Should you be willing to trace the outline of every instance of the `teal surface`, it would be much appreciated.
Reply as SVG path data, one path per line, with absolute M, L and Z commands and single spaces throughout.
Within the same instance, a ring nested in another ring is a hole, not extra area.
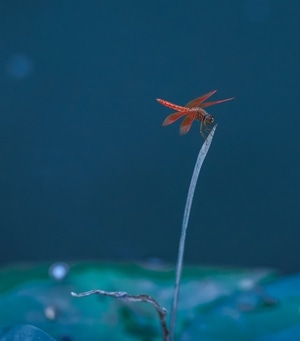
M 0 272 L 0 328 L 25 324 L 29 324 L 41 329 L 57 340 L 62 340 L 67 337 L 71 340 L 161 340 L 160 324 L 156 312 L 152 306 L 143 302 L 124 302 L 113 298 L 96 295 L 80 298 L 71 297 L 71 291 L 80 292 L 96 289 L 111 291 L 125 291 L 135 295 L 143 293 L 151 295 L 163 306 L 169 310 L 173 292 L 174 270 L 168 267 L 154 269 L 141 264 L 116 264 L 83 263 L 70 265 L 69 270 L 64 278 L 56 279 L 49 274 L 50 264 L 28 265 L 15 265 L 2 268 Z M 285 340 L 286 335 L 295 335 L 300 337 L 300 321 L 299 317 L 300 295 L 300 276 L 296 275 L 283 277 L 268 269 L 228 269 L 185 267 L 180 297 L 176 338 L 180 340 L 228 340 Z
M 39 329 L 33 326 L 29 325 L 15 325 L 17 326 L 8 327 L 0 329 L 0 341 L 55 341 L 55 340 L 45 333 Z

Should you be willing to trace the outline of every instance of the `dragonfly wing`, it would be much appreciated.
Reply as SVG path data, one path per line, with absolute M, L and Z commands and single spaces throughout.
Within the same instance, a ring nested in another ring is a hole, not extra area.
M 199 106 L 202 108 L 203 108 L 214 105 L 228 101 L 229 101 L 233 99 L 235 98 L 233 96 L 232 98 L 228 98 L 228 99 L 221 100 L 210 102 L 203 103 L 203 104 Z
M 162 99 L 156 99 L 159 103 L 165 106 L 178 111 L 187 111 L 187 108 L 185 107 L 180 106 L 167 101 Z
M 182 122 L 180 126 L 180 135 L 187 134 L 190 129 L 193 122 L 196 116 L 196 114 L 194 113 L 190 113 L 192 114 L 187 115 L 183 121 Z
M 171 114 L 168 116 L 166 118 L 163 122 L 162 125 L 165 126 L 169 125 L 181 118 L 183 116 L 187 114 L 187 112 L 176 112 L 172 114 Z
M 210 97 L 214 94 L 215 94 L 217 90 L 213 90 L 208 93 L 197 98 L 191 101 L 186 104 L 186 107 L 191 108 L 200 106 L 201 102 L 202 104 L 206 99 Z

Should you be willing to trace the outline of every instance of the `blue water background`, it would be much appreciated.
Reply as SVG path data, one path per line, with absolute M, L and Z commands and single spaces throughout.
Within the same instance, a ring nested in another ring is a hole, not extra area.
M 9 1 L 0 3 L 0 219 L 1 235 L 0 262 L 87 259 L 138 260 L 152 258 L 175 262 L 186 194 L 196 157 L 202 142 L 197 121 L 185 137 L 178 136 L 179 122 L 164 128 L 160 124 L 171 111 L 154 101 L 158 97 L 182 104 L 213 89 L 218 89 L 213 100 L 234 96 L 236 100 L 207 109 L 215 116 L 218 127 L 211 149 L 202 169 L 193 204 L 184 260 L 188 263 L 224 266 L 271 266 L 287 271 L 299 271 L 300 123 L 299 97 L 300 81 L 300 2 L 272 0 L 190 1 L 75 1 L 27 2 Z

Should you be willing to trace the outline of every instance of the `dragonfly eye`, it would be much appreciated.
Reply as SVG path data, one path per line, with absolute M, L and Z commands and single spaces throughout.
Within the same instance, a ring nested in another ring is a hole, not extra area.
M 205 116 L 205 119 L 206 123 L 211 124 L 215 123 L 214 122 L 214 117 L 212 115 L 208 114 Z

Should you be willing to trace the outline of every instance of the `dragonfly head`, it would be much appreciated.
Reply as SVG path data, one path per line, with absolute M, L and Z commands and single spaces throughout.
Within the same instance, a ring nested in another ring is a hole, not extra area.
M 209 114 L 206 114 L 204 118 L 204 123 L 209 125 L 214 123 L 214 119 L 213 115 Z

